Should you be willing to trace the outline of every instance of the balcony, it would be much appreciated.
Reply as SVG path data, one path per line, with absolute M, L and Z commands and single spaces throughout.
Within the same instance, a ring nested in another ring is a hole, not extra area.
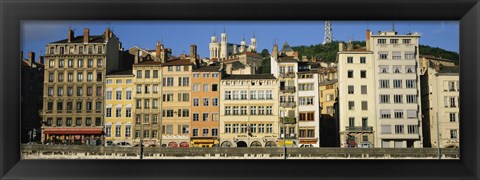
M 295 86 L 281 86 L 280 89 L 281 92 L 286 93 L 291 93 L 295 92 Z
M 373 127 L 371 126 L 352 126 L 354 127 L 347 126 L 346 129 L 346 131 L 351 132 L 373 132 Z
M 286 108 L 292 108 L 296 106 L 296 103 L 294 102 L 281 102 L 280 105 L 281 107 Z
M 286 73 L 280 73 L 280 77 L 285 78 L 295 78 L 295 73 L 293 72 L 288 72 Z
M 288 124 L 295 124 L 296 122 L 296 118 L 294 117 L 280 117 L 279 120 L 280 118 L 280 123 L 283 124 L 283 123 Z

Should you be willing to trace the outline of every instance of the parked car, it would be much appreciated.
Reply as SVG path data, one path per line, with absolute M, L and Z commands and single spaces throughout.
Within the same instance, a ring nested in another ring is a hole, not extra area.
M 132 147 L 132 145 L 130 143 L 126 142 L 120 142 L 116 144 L 116 146 L 123 147 Z
M 361 144 L 360 142 L 359 148 L 372 148 L 373 147 L 371 143 L 369 142 L 362 142 Z
M 114 141 L 107 141 L 105 144 L 105 146 L 114 146 L 116 145 L 112 142 Z
M 303 144 L 299 147 L 302 148 L 310 148 L 315 147 L 313 145 L 309 144 Z

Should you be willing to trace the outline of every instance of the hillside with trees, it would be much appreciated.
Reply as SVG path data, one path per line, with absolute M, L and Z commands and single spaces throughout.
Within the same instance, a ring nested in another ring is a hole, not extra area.
M 299 57 L 303 56 L 316 57 L 321 60 L 327 62 L 335 62 L 336 58 L 336 54 L 338 50 L 338 41 L 333 41 L 335 42 L 325 44 L 325 45 L 320 44 L 307 46 L 298 46 L 292 47 L 292 49 L 299 52 Z M 429 45 L 420 45 L 420 55 L 432 55 L 434 56 L 452 60 L 458 65 L 459 61 L 459 54 L 456 52 L 445 50 L 441 48 L 428 46 Z M 365 41 L 352 41 L 354 48 L 363 47 L 365 46 Z

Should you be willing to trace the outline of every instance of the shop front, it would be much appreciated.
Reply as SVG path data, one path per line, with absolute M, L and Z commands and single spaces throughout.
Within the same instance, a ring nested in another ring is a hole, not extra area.
M 216 137 L 211 137 L 207 138 L 203 137 L 192 137 L 190 143 L 191 147 L 215 147 L 219 146 L 219 142 Z
M 318 144 L 318 138 L 300 138 L 299 141 L 299 146 L 302 147 L 319 147 Z
M 98 146 L 103 145 L 103 128 L 47 128 L 43 130 L 44 137 L 43 143 L 55 144 L 60 145 L 85 145 Z

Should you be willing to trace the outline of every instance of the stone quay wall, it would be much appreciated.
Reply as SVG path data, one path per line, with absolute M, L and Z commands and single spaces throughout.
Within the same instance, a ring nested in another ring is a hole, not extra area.
M 286 148 L 287 159 L 438 159 L 438 149 L 434 148 Z M 143 148 L 143 159 L 284 159 L 284 151 L 283 147 L 269 148 L 225 148 L 221 147 L 211 148 L 170 148 L 152 147 L 150 148 Z M 21 155 L 22 159 L 140 159 L 140 147 L 116 147 L 94 146 L 70 145 L 21 145 Z M 460 159 L 460 153 L 458 148 L 441 148 L 440 153 L 441 159 Z

